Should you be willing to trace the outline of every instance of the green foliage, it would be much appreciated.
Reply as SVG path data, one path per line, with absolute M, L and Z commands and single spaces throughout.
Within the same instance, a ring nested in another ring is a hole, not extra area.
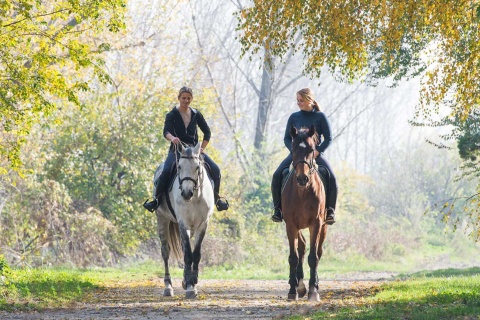
M 7 281 L 11 274 L 11 270 L 9 265 L 4 256 L 5 255 L 0 255 L 0 285 Z
M 479 171 L 480 161 L 479 157 L 480 155 L 480 109 L 475 108 L 463 122 L 458 116 L 455 120 L 447 123 L 456 126 L 451 136 L 456 140 L 460 156 L 464 161 L 464 170 L 467 176 L 468 175 L 480 176 L 480 169 Z
M 125 254 L 138 246 L 141 241 L 145 241 L 155 234 L 155 217 L 141 208 L 142 201 L 151 195 L 153 185 L 151 181 L 155 169 L 167 152 L 167 141 L 163 139 L 161 131 L 164 115 L 170 110 L 166 107 L 169 102 L 168 97 L 152 100 L 148 103 L 142 103 L 136 98 L 124 104 L 117 104 L 118 95 L 107 95 L 87 103 L 88 107 L 79 112 L 74 110 L 56 130 L 55 134 L 52 138 L 45 164 L 45 178 L 58 181 L 66 186 L 72 198 L 74 207 L 90 206 L 99 210 L 105 218 L 118 228 L 118 238 L 115 242 L 123 244 L 123 248 L 117 248 L 121 254 Z M 89 112 L 93 107 L 97 112 Z
M 91 37 L 107 30 L 117 32 L 123 28 L 123 17 L 125 4 L 124 0 L 102 1 L 93 0 L 83 1 L 46 1 L 16 0 L 0 2 L 0 23 L 2 31 L 0 35 L 2 46 L 0 50 L 0 139 L 1 173 L 5 174 L 5 165 L 17 170 L 21 168 L 20 149 L 32 127 L 41 117 L 51 114 L 56 108 L 58 102 L 66 103 L 66 101 L 79 105 L 78 93 L 89 89 L 89 83 L 80 77 L 70 77 L 82 69 L 93 70 L 93 75 L 103 81 L 110 81 L 103 69 L 103 62 L 95 52 L 99 49 Z M 105 44 L 99 44 L 103 49 Z
M 41 183 L 34 181 L 27 181 L 16 186 L 16 190 L 22 192 L 12 194 L 12 201 L 8 203 L 0 219 L 0 239 L 2 243 L 9 246 L 8 255 L 13 264 L 23 266 L 31 264 L 39 265 L 45 263 L 70 263 L 78 265 L 88 265 L 92 264 L 105 265 L 112 262 L 111 250 L 120 245 L 115 241 L 116 229 L 108 220 L 104 219 L 99 211 L 91 207 L 75 208 L 65 187 L 57 182 L 50 180 L 45 180 Z
M 451 132 L 440 136 L 441 142 L 435 142 L 429 141 L 434 146 L 440 149 L 454 149 L 450 147 L 452 139 L 456 142 L 459 155 L 463 162 L 458 165 L 451 163 L 449 167 L 442 169 L 446 171 L 459 166 L 462 172 L 455 177 L 450 177 L 446 182 L 453 181 L 447 185 L 456 185 L 463 186 L 454 193 L 444 194 L 443 198 L 436 197 L 435 201 L 430 201 L 432 208 L 436 211 L 440 212 L 443 221 L 453 226 L 454 230 L 461 227 L 462 223 L 466 221 L 468 225 L 468 231 L 473 239 L 480 240 L 480 184 L 477 184 L 476 189 L 471 186 L 474 182 L 478 182 L 478 178 L 480 175 L 479 166 L 480 160 L 478 156 L 480 153 L 480 147 L 478 142 L 480 138 L 480 129 L 479 131 L 480 116 L 478 108 L 473 108 L 466 119 L 462 119 L 459 115 L 453 116 L 449 115 L 438 121 L 433 121 L 425 120 L 422 122 L 411 122 L 416 126 L 425 127 L 425 126 L 453 128 Z M 445 173 L 445 177 L 450 176 Z M 466 185 L 471 185 L 465 189 Z

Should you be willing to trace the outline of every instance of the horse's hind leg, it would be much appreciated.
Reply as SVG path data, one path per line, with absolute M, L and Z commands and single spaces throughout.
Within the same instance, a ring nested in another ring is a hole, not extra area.
M 304 297 L 307 291 L 303 280 L 304 278 L 303 264 L 306 248 L 306 240 L 300 230 L 299 232 L 298 245 L 299 263 L 297 267 L 297 272 L 296 276 L 298 280 L 298 285 L 296 289 L 299 298 L 300 298 Z
M 165 270 L 164 279 L 165 288 L 164 291 L 164 296 L 173 296 L 174 294 L 173 290 L 171 277 L 169 271 L 169 264 L 168 262 L 170 253 L 170 249 L 168 244 L 168 240 L 169 228 L 170 221 L 159 214 L 157 214 L 158 230 L 159 236 L 161 243 L 161 252 L 164 263 Z
M 190 231 L 186 229 L 186 227 L 182 224 L 179 225 L 184 255 L 184 278 L 182 282 L 183 287 L 186 291 L 186 298 L 189 299 L 196 298 L 197 294 L 197 291 L 195 287 L 194 278 L 192 271 L 193 256 L 191 248 L 190 239 Z

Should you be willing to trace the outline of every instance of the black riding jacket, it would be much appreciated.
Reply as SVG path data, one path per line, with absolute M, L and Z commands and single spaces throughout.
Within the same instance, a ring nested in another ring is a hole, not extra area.
M 191 120 L 187 128 L 186 128 L 180 113 L 175 106 L 171 111 L 167 113 L 165 120 L 163 133 L 164 137 L 169 133 L 178 138 L 184 143 L 194 146 L 198 143 L 197 125 L 201 130 L 203 134 L 203 140 L 209 141 L 211 136 L 211 131 L 202 114 L 197 110 L 191 107 Z M 170 153 L 173 149 L 173 143 L 171 143 L 170 148 Z
M 319 111 L 313 110 L 310 112 L 301 110 L 291 114 L 288 120 L 286 128 L 284 137 L 284 141 L 285 145 L 291 153 L 292 143 L 292 138 L 290 134 L 290 130 L 292 125 L 299 129 L 303 127 L 309 128 L 313 124 L 314 124 L 316 131 L 319 136 L 319 143 L 316 147 L 317 151 L 322 154 L 327 148 L 330 144 L 332 140 L 330 125 L 324 113 Z

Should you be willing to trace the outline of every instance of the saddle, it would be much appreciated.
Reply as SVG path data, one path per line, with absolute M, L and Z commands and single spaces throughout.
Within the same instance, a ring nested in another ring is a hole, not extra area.
M 168 183 L 168 187 L 164 195 L 169 209 L 174 217 L 177 218 L 172 205 L 169 193 L 172 191 L 174 182 L 178 176 L 177 171 L 177 167 L 175 162 L 173 162 L 170 171 L 170 175 Z M 154 180 L 154 186 L 153 193 L 155 197 L 155 189 L 159 181 L 160 176 L 163 171 L 164 167 L 164 162 L 162 162 L 155 171 Z M 204 167 L 206 170 L 208 178 L 213 186 L 214 182 L 212 171 L 210 167 L 207 162 L 204 162 Z
M 328 190 L 328 185 L 330 173 L 328 169 L 326 167 L 322 166 L 317 166 L 317 172 L 324 186 L 325 190 Z M 288 167 L 285 167 L 282 171 L 282 177 L 281 192 L 282 194 L 286 184 L 291 174 L 292 175 L 294 171 L 292 167 L 292 166 Z

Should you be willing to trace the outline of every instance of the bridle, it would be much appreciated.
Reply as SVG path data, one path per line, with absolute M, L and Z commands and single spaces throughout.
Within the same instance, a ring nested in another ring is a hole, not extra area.
M 316 169 L 317 166 L 313 156 L 312 155 L 309 162 L 303 159 L 301 160 L 299 160 L 293 164 L 293 169 L 295 172 L 295 176 L 298 177 L 298 175 L 295 170 L 297 165 L 303 163 L 301 164 L 306 164 L 309 168 L 309 169 L 306 175 L 309 179 Z
M 175 145 L 176 168 L 179 182 L 179 189 L 182 190 L 182 183 L 185 181 L 192 181 L 194 184 L 193 190 L 197 190 L 201 187 L 200 182 L 201 177 L 203 173 L 202 169 L 201 171 L 201 166 L 203 165 L 203 161 L 201 160 L 200 156 L 180 156 L 180 159 L 194 159 L 198 160 L 199 167 L 198 165 L 197 170 L 198 172 L 196 180 L 191 177 L 186 176 L 188 177 L 181 178 L 180 175 L 179 167 L 179 163 L 177 155 L 177 146 Z M 184 144 L 184 146 L 189 146 L 185 144 Z

